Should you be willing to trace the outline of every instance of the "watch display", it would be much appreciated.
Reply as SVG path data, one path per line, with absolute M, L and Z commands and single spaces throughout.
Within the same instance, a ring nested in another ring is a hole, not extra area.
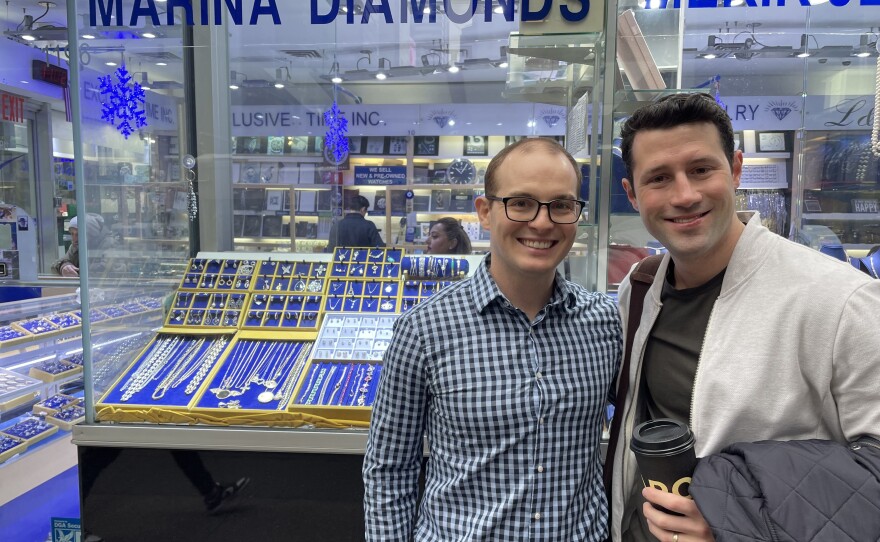
M 469 159 L 456 159 L 448 166 L 446 173 L 448 182 L 452 184 L 473 184 L 477 177 L 477 171 L 475 165 Z

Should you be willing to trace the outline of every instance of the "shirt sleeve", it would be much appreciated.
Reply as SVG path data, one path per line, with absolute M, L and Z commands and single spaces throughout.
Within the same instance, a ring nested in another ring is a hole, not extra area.
M 411 319 L 403 317 L 395 323 L 395 334 L 384 357 L 376 401 L 373 405 L 371 423 L 363 468 L 366 541 L 411 541 L 415 522 L 419 475 L 423 451 L 423 439 L 427 406 L 427 376 L 421 339 Z
M 52 266 L 52 270 L 59 275 L 61 274 L 61 268 L 67 263 L 72 263 L 78 267 L 78 251 L 76 247 L 72 243 L 64 257 L 55 262 Z
M 335 249 L 338 244 L 338 222 L 334 222 L 331 227 L 329 232 L 328 239 L 328 243 L 325 249 L 326 252 L 331 252 Z
M 876 325 L 876 319 L 867 315 L 875 314 L 880 304 L 880 280 L 873 280 L 855 291 L 844 306 L 835 339 L 831 390 L 837 406 L 840 423 L 846 438 L 850 442 L 864 435 L 880 439 L 880 410 L 877 391 L 880 386 L 880 337 Z

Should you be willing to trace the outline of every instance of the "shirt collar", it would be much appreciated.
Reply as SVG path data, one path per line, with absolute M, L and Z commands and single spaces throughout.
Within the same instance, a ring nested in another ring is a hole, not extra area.
M 477 310 L 481 313 L 494 301 L 504 304 L 509 302 L 492 277 L 489 271 L 491 264 L 491 254 L 486 256 L 473 276 L 472 285 L 473 297 Z M 570 282 L 565 280 L 557 270 L 555 274 L 554 286 L 547 307 L 554 307 L 558 306 L 567 313 L 574 313 L 577 302 L 577 297 Z

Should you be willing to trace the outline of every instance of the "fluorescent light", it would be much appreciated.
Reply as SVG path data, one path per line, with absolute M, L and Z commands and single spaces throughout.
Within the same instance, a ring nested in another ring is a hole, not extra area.
M 454 126 L 455 125 L 455 121 L 454 119 L 450 119 L 448 122 L 449 127 L 450 126 Z
M 385 80 L 387 77 L 386 73 L 380 72 L 375 75 L 376 79 L 381 80 Z
M 156 38 L 156 35 L 152 33 L 148 32 L 146 32 L 142 34 L 142 37 L 150 39 L 155 38 Z
M 339 84 L 343 82 L 343 79 L 337 75 L 331 78 L 331 82 L 335 84 Z
M 36 39 L 34 36 L 26 34 L 21 36 L 22 39 L 28 41 L 35 41 Z
M 703 55 L 703 58 L 708 59 L 713 59 L 718 58 L 716 57 L 718 56 L 713 53 L 707 53 Z
M 104 65 L 111 66 L 117 66 L 117 63 L 112 61 L 108 61 L 104 63 L 106 64 Z
M 460 69 L 457 65 L 453 65 L 448 68 L 449 73 L 457 73 L 461 70 Z
M 238 90 L 239 88 L 239 86 L 235 84 L 230 84 L 229 87 L 232 90 Z
M 274 85 L 276 89 L 281 89 L 285 88 L 285 86 L 284 84 L 280 82 L 276 82 Z
M 25 80 L 20 80 L 20 83 L 27 84 L 29 84 L 29 81 Z
M 798 54 L 797 53 L 796 57 L 801 58 L 806 58 L 811 56 L 811 53 L 807 52 L 802 52 Z
M 90 39 L 88 40 L 95 39 L 95 36 L 90 34 L 83 34 L 81 37 L 84 39 Z
M 163 62 L 157 62 L 156 65 L 159 66 L 167 66 L 167 63 Z
M 504 62 L 499 63 L 498 67 L 501 68 L 507 68 L 509 65 L 510 64 L 506 61 L 502 61 Z
M 859 52 L 854 54 L 854 56 L 861 58 L 863 58 L 867 57 L 871 55 L 871 53 L 867 51 L 861 51 Z

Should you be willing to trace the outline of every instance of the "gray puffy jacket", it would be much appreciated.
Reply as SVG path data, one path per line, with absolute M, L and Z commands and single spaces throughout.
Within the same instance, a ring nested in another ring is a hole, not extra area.
M 827 440 L 769 441 L 734 444 L 700 461 L 693 477 L 690 492 L 710 526 L 717 542 L 770 541 L 823 542 L 880 542 L 880 441 L 864 437 L 849 446 Z

